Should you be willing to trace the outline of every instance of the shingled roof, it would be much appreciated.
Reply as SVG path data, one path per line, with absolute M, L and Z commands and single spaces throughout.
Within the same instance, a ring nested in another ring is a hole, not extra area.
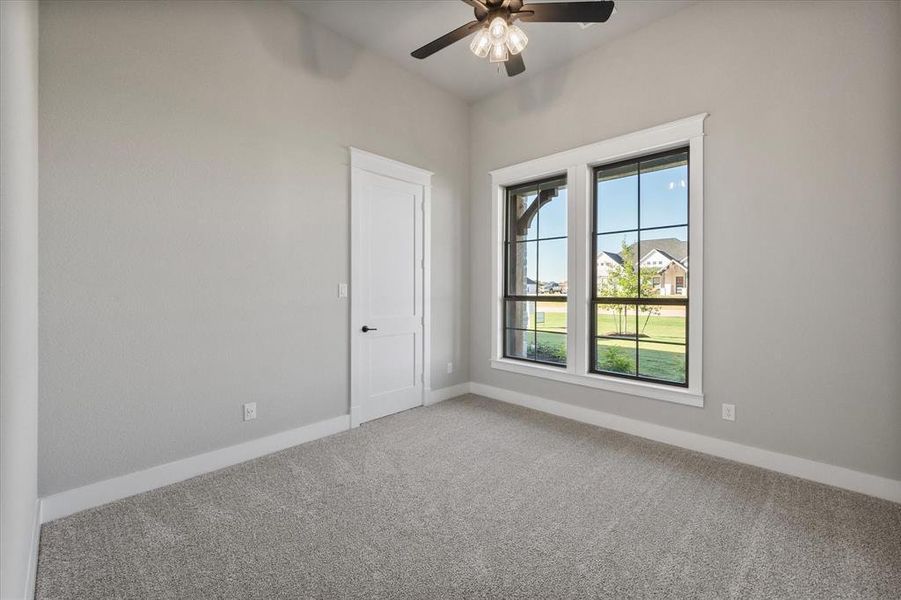
M 605 254 L 611 258 L 617 263 L 620 265 L 624 264 L 623 263 L 623 259 L 621 255 L 620 254 L 607 251 L 601 251 Z
M 688 256 L 688 245 L 686 241 L 675 239 L 677 238 L 664 238 L 660 239 L 641 240 L 641 255 L 638 254 L 638 245 L 636 242 L 629 247 L 633 255 L 640 259 L 646 256 L 655 249 L 666 255 L 674 260 L 681 262 Z

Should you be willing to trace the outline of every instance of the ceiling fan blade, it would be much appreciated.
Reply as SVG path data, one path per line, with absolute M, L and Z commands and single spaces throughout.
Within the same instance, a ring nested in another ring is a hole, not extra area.
M 509 77 L 513 77 L 525 71 L 525 66 L 521 53 L 517 54 L 511 55 L 505 63 L 506 70 Z
M 614 2 L 610 0 L 600 1 L 572 2 L 525 4 L 516 15 L 519 19 L 528 22 L 569 22 L 590 23 L 597 22 L 602 23 L 608 20 L 614 9 Z
M 432 41 L 411 53 L 414 58 L 423 59 L 448 46 L 464 38 L 481 26 L 480 21 L 472 21 Z
M 480 20 L 485 18 L 488 14 L 489 10 L 488 6 L 481 0 L 461 0 L 465 3 L 469 5 L 475 9 L 475 14 L 476 18 Z

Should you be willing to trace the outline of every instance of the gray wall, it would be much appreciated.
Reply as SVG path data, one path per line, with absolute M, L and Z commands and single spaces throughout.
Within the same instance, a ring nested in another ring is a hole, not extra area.
M 474 105 L 471 122 L 472 208 L 471 375 L 476 381 L 901 480 L 901 321 L 898 310 L 901 279 L 901 8 L 894 2 L 781 3 L 702 2 L 577 59 L 569 65 Z M 709 112 L 705 153 L 704 386 L 707 406 L 699 409 L 493 371 L 489 365 L 489 206 L 487 194 L 489 170 L 705 111 Z M 721 402 L 736 403 L 737 422 L 722 422 L 719 414 Z
M 42 2 L 40 44 L 41 258 L 41 388 L 40 493 L 53 493 L 349 412 L 349 301 L 337 298 L 337 283 L 349 281 L 349 179 L 347 145 L 352 145 L 434 171 L 432 220 L 433 388 L 468 381 L 468 156 L 468 106 L 445 92 L 309 22 L 282 3 L 136 2 L 106 3 Z M 258 420 L 241 422 L 241 403 L 258 401 Z M 453 376 L 445 372 L 449 360 L 458 366 Z
M 901 479 L 901 321 L 894 306 L 901 292 L 901 200 L 901 10 L 898 3 L 700 3 L 472 107 L 306 20 L 280 3 L 43 3 L 41 10 L 41 394 L 40 493 L 47 494 L 346 413 L 348 396 L 348 304 L 336 297 L 336 284 L 349 279 L 347 144 L 436 171 L 433 199 L 433 388 L 473 380 L 882 475 Z M 487 170 L 708 110 L 706 175 L 705 380 L 707 407 L 702 410 L 492 371 L 489 366 Z M 241 423 L 240 404 L 258 401 L 259 420 Z M 737 403 L 736 423 L 719 420 L 721 402 Z M 452 359 L 458 368 L 450 377 L 444 367 Z
M 2 1 L 0 5 L 0 599 L 26 597 L 29 558 L 31 554 L 37 495 L 38 338 L 38 11 L 35 3 Z

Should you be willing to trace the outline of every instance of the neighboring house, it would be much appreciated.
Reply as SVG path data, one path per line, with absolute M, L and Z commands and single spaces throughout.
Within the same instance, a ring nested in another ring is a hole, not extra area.
M 621 255 L 616 253 L 611 252 L 601 251 L 598 256 L 597 261 L 597 275 L 598 279 L 597 284 L 599 287 L 605 284 L 610 273 L 611 272 L 618 267 L 623 264 L 623 259 Z
M 687 242 L 673 238 L 666 238 L 654 240 L 642 240 L 641 245 L 642 255 L 639 261 L 641 269 L 654 269 L 655 273 L 651 282 L 661 296 L 682 295 L 687 294 L 688 260 L 688 253 Z M 598 286 L 603 285 L 610 273 L 616 268 L 623 264 L 623 257 L 619 254 L 611 252 L 602 251 L 598 254 L 597 263 Z M 638 244 L 634 243 L 628 248 L 632 256 L 638 256 Z

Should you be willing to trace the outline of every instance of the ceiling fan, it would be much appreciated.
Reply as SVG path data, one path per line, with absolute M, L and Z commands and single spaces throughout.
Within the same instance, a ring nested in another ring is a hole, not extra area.
M 610 0 L 571 2 L 530 3 L 525 5 L 522 0 L 461 0 L 473 8 L 476 19 L 432 41 L 411 53 L 414 58 L 423 59 L 477 31 L 470 45 L 471 51 L 481 58 L 488 57 L 490 62 L 504 62 L 508 76 L 512 77 L 523 72 L 525 68 L 521 53 L 528 42 L 527 35 L 514 23 L 519 20 L 526 22 L 553 22 L 602 23 L 608 20 L 614 9 L 614 2 Z

